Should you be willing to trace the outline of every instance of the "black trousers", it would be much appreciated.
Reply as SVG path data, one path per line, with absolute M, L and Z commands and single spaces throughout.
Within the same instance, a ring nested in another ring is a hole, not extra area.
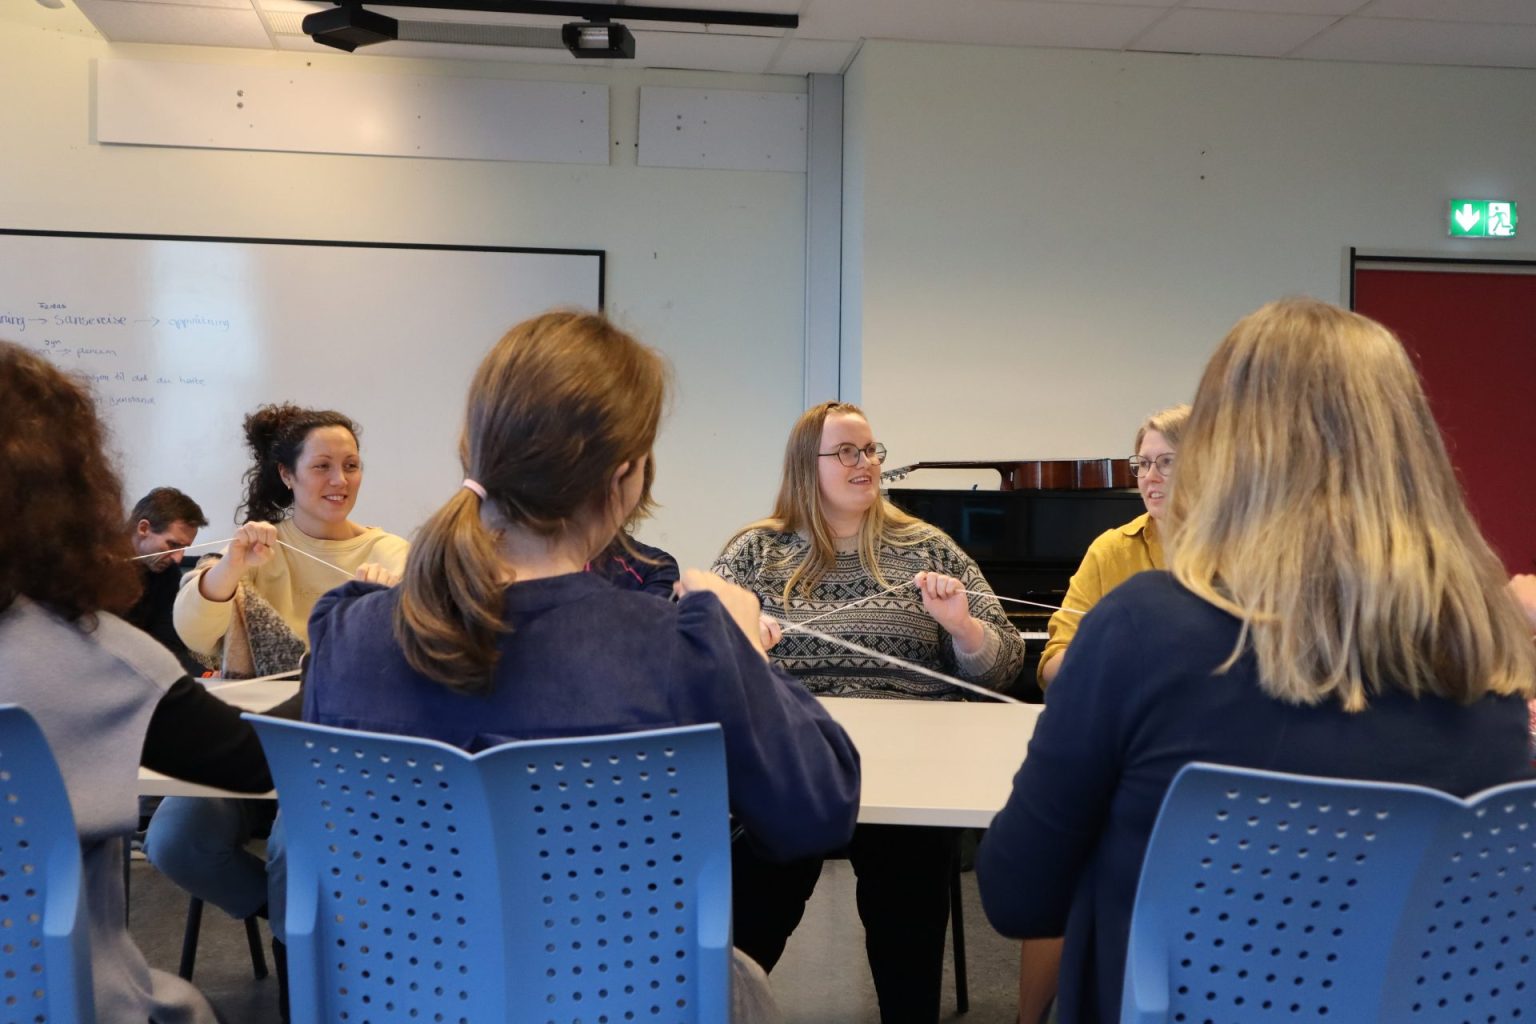
M 865 945 L 884 1024 L 933 1024 L 938 1019 L 949 906 L 949 885 L 955 854 L 955 831 L 941 828 L 860 824 L 846 853 L 857 876 L 857 908 L 865 930 Z M 745 839 L 733 845 L 733 944 L 770 972 L 781 957 L 787 941 L 800 921 L 820 874 L 822 858 L 783 864 L 766 861 Z

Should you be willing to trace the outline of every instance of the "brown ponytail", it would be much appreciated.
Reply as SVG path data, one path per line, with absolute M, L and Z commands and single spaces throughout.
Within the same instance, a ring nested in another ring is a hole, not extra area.
M 503 617 L 507 573 L 500 559 L 494 526 L 514 526 L 548 537 L 559 536 L 592 514 L 604 512 L 614 471 L 647 456 L 653 447 L 664 401 L 666 371 L 662 357 L 599 315 L 556 311 L 512 327 L 483 360 L 471 384 L 459 455 L 466 475 L 485 488 L 485 500 L 463 488 L 418 531 L 409 553 L 393 630 L 409 664 L 424 675 L 460 691 L 481 692 L 488 689 L 501 637 L 510 630 Z M 649 465 L 638 509 L 650 506 Z

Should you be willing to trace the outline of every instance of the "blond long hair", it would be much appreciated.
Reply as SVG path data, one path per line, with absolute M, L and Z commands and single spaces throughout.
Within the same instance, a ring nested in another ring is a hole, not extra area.
M 1374 321 L 1315 300 L 1293 299 L 1267 305 L 1235 324 L 1206 367 L 1184 437 L 1171 504 L 1170 564 L 1175 577 L 1195 594 L 1242 619 L 1243 628 L 1227 669 L 1250 644 L 1256 656 L 1261 687 L 1274 698 L 1301 705 L 1336 699 L 1350 712 L 1365 708 L 1369 698 L 1390 688 L 1470 702 L 1490 694 L 1531 696 L 1536 689 L 1536 658 L 1528 631 L 1503 590 L 1504 571 L 1472 520 L 1417 375 L 1396 337 Z
M 509 630 L 502 615 L 508 575 L 498 554 L 497 527 L 516 526 L 547 537 L 557 537 L 613 514 L 611 481 L 618 468 L 649 455 L 656 439 L 666 388 L 666 368 L 661 356 L 598 315 L 556 311 L 518 324 L 501 339 L 479 365 L 471 385 L 459 452 L 464 472 L 487 491 L 484 502 L 467 488 L 460 489 L 419 531 L 411 547 L 392 627 L 407 660 L 418 672 L 458 690 L 481 691 L 488 688 L 501 637 Z M 652 460 L 647 458 L 638 515 L 651 507 Z M 595 539 L 597 548 L 609 542 L 621 516 L 613 516 L 614 531 Z
M 810 542 L 810 552 L 793 571 L 786 582 L 782 596 L 786 604 L 794 593 L 807 598 L 817 583 L 836 565 L 837 544 L 824 515 L 819 483 L 819 453 L 823 429 L 828 416 L 849 414 L 868 419 L 857 405 L 830 400 L 812 407 L 802 414 L 790 431 L 786 447 L 780 488 L 771 515 L 742 527 L 736 537 L 758 528 L 803 535 Z M 934 528 L 897 508 L 881 495 L 864 515 L 858 537 L 858 554 L 862 568 L 885 587 L 891 585 L 879 571 L 878 550 L 881 545 L 906 545 L 934 534 Z

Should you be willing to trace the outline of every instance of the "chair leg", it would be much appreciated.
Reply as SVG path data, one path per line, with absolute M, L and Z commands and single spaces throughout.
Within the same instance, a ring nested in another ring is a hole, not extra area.
M 256 916 L 253 915 L 244 919 L 245 928 L 255 979 L 260 980 L 268 976 L 268 970 L 262 946 L 262 940 Z
M 965 949 L 961 878 L 958 861 L 952 871 L 950 883 L 950 908 L 956 996 L 956 1009 L 958 1014 L 967 1013 L 969 1007 Z
M 179 977 L 192 981 L 204 904 L 203 900 L 194 896 L 189 901 L 184 934 L 180 964 L 178 970 Z

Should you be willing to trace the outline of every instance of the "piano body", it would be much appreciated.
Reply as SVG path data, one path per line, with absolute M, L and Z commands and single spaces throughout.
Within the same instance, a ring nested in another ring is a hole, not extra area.
M 925 462 L 886 471 L 881 476 L 889 484 L 925 469 L 997 470 L 1001 480 L 998 490 L 889 487 L 886 494 L 896 506 L 944 530 L 975 560 L 996 594 L 1059 607 L 1064 599 L 1068 583 L 1091 542 L 1103 531 L 1127 523 L 1145 510 L 1126 459 Z M 1034 675 L 1051 611 L 1003 602 L 1004 610 L 1026 636 L 1027 660 L 1009 693 L 1024 700 L 1042 700 Z

